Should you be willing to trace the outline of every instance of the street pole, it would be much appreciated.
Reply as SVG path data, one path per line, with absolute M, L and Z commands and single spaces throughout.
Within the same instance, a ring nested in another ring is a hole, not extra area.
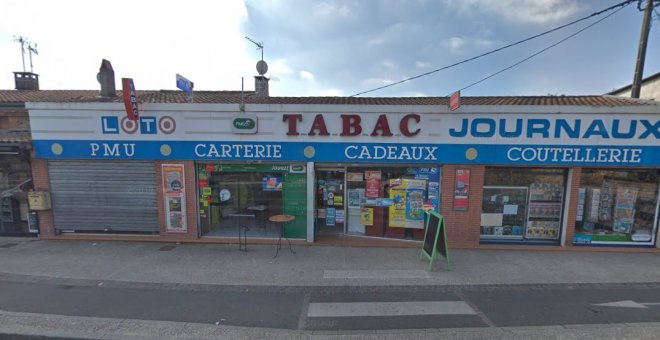
M 641 85 L 645 60 L 649 31 L 650 29 L 651 13 L 653 6 L 653 0 L 646 0 L 646 7 L 644 13 L 638 50 L 636 66 L 631 91 L 631 98 L 640 98 Z

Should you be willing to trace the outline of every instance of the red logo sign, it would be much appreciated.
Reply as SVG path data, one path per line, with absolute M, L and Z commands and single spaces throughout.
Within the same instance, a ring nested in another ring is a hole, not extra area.
M 139 116 L 138 105 L 138 100 L 137 93 L 134 86 L 133 80 L 130 78 L 122 78 L 122 86 L 124 103 L 128 118 L 131 120 L 138 120 Z
M 454 92 L 450 97 L 450 110 L 453 111 L 459 108 L 460 106 L 460 91 L 456 91 L 458 92 Z

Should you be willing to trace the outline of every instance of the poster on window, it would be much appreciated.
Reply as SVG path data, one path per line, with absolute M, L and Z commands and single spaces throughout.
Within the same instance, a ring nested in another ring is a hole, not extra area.
M 379 195 L 379 187 L 380 181 L 377 179 L 368 179 L 366 182 L 366 197 L 378 197 Z
M 334 208 L 327 208 L 326 211 L 326 216 L 325 218 L 327 227 L 334 227 L 336 224 L 336 209 Z
M 382 175 L 381 171 L 365 171 L 364 176 L 366 180 L 374 179 L 377 180 L 381 180 Z
M 166 229 L 167 232 L 187 232 L 187 227 L 184 172 L 184 166 L 181 164 L 164 164 L 161 166 L 163 181 L 163 199 L 165 207 Z
M 361 224 L 365 225 L 366 226 L 373 226 L 373 221 L 374 223 L 373 216 L 373 208 L 363 207 L 361 210 L 360 219 L 361 217 Z
M 390 180 L 390 199 L 392 202 L 388 209 L 389 227 L 394 227 L 424 229 L 424 215 L 423 210 L 426 197 L 426 180 L 398 179 Z
M 262 179 L 262 191 L 281 191 L 282 189 L 282 177 L 280 176 L 275 176 L 267 175 L 269 176 L 264 176 Z
M 468 209 L 469 187 L 470 175 L 470 169 L 457 169 L 455 179 L 455 186 L 454 205 L 452 209 L 462 211 L 467 211 Z
M 348 172 L 347 177 L 347 181 L 352 182 L 362 182 L 364 177 L 364 174 L 361 172 Z
M 634 220 L 634 209 L 637 197 L 638 191 L 636 188 L 629 188 L 621 187 L 617 189 L 614 212 L 613 231 L 623 233 L 630 233 L 631 231 Z

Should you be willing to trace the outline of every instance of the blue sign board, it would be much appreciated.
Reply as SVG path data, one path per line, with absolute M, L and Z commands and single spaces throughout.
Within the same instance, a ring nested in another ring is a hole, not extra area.
M 187 93 L 192 93 L 194 85 L 195 84 L 179 74 L 176 74 L 176 84 L 177 88 Z
M 504 165 L 555 165 L 578 166 L 660 166 L 660 146 L 583 146 L 512 145 L 396 144 L 350 143 L 248 142 L 226 141 L 175 141 L 107 140 L 33 140 L 37 158 L 104 159 L 151 159 L 249 161 L 304 161 L 327 162 L 376 162 L 414 164 L 481 164 Z

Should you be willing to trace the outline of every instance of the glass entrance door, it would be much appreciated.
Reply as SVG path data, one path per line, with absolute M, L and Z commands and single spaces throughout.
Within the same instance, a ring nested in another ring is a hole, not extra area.
M 337 235 L 345 233 L 346 210 L 345 209 L 345 191 L 346 187 L 345 178 L 345 169 L 341 168 L 334 168 L 330 169 L 317 169 L 316 174 L 316 205 L 315 209 L 316 213 L 316 231 L 318 236 L 326 236 Z

